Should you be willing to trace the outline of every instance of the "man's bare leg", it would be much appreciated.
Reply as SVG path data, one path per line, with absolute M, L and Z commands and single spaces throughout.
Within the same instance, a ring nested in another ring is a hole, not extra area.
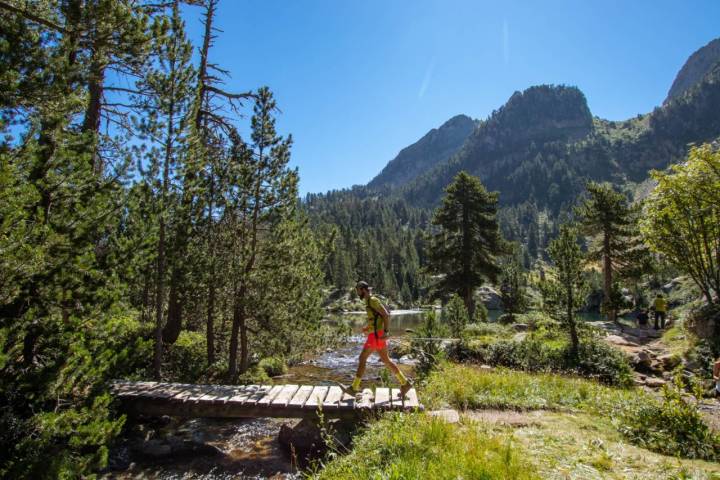
M 355 378 L 349 388 L 344 386 L 340 384 L 342 391 L 346 394 L 350 395 L 354 395 L 360 391 L 360 388 L 362 377 L 364 374 L 367 360 L 372 352 L 370 349 L 363 349 L 359 357 L 358 361 L 358 365 Z
M 404 398 L 407 393 L 412 387 L 411 383 L 407 379 L 397 365 L 390 359 L 387 348 L 380 349 L 378 352 L 382 361 L 385 365 L 396 377 L 401 386 L 400 391 L 400 398 Z

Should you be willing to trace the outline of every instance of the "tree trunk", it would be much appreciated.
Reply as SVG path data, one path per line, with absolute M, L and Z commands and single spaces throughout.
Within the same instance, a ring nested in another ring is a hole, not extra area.
M 208 364 L 209 365 L 215 364 L 215 346 L 214 323 L 214 315 L 216 291 L 214 280 L 211 277 L 208 295 L 208 307 L 206 329 L 207 356 Z
M 156 312 L 155 327 L 155 340 L 153 366 L 153 371 L 155 379 L 159 381 L 161 377 L 163 334 L 164 287 L 165 263 L 165 225 L 161 215 L 159 231 L 157 268 L 155 314 Z
M 567 291 L 567 316 L 571 339 L 571 351 L 572 355 L 576 358 L 578 354 L 579 348 L 579 340 L 573 312 L 574 298 L 572 286 L 568 286 Z
M 242 314 L 245 291 L 245 287 L 241 286 L 240 288 L 235 290 L 236 291 L 233 308 L 233 318 L 231 330 L 228 359 L 228 377 L 231 382 L 234 382 L 238 374 L 237 355 L 239 336 L 243 313 Z
M 247 371 L 249 367 L 249 358 L 248 337 L 247 320 L 243 309 L 240 321 L 240 364 L 239 371 L 241 374 Z
M 603 242 L 603 264 L 604 286 L 603 290 L 605 303 L 609 320 L 615 322 L 616 320 L 616 314 L 615 307 L 612 303 L 612 263 L 610 255 L 610 240 L 608 235 L 604 235 Z

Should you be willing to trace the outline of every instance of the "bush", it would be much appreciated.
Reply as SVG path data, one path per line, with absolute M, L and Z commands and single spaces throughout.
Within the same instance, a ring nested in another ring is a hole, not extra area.
M 63 318 L 45 317 L 44 321 L 57 327 L 54 337 L 47 337 L 46 353 L 57 349 L 57 361 L 46 366 L 48 378 L 53 381 L 42 384 L 47 390 L 34 390 L 43 379 L 36 376 L 26 377 L 24 372 L 14 370 L 14 364 L 4 365 L 3 392 L 0 399 L 0 478 L 84 478 L 107 465 L 108 445 L 121 431 L 126 418 L 115 412 L 107 384 L 114 379 L 143 377 L 152 357 L 152 343 L 144 339 L 152 333 L 138 322 L 132 314 L 113 312 L 108 314 L 99 313 L 93 318 Z
M 465 341 L 454 352 L 454 359 L 510 368 L 531 372 L 552 372 L 578 374 L 595 379 L 610 385 L 624 386 L 632 384 L 632 372 L 627 359 L 621 352 L 596 339 L 588 338 L 581 342 L 576 359 L 571 353 L 571 346 L 567 340 L 563 340 L 559 347 L 539 338 L 530 336 L 520 341 L 504 341 L 488 344 L 472 340 Z
M 166 347 L 164 376 L 173 381 L 188 383 L 195 382 L 204 375 L 207 369 L 207 349 L 206 338 L 204 334 L 199 332 L 182 331 L 175 343 Z
M 280 357 L 275 356 L 273 357 L 268 357 L 261 360 L 258 365 L 269 377 L 273 377 L 285 374 L 288 368 L 286 363 L 284 359 Z
M 471 323 L 466 326 L 462 335 L 464 339 L 480 339 L 488 343 L 500 339 L 510 338 L 514 333 L 514 331 L 506 326 L 496 323 Z
M 260 368 L 259 365 L 253 365 L 245 372 L 238 376 L 236 383 L 240 385 L 259 384 L 265 384 L 272 383 L 270 378 L 264 369 Z
M 672 456 L 680 456 L 688 458 L 697 458 L 712 461 L 720 460 L 720 436 L 709 429 L 703 420 L 698 407 L 698 400 L 684 398 L 682 379 L 678 375 L 673 385 L 663 387 L 663 400 L 659 402 L 651 402 L 632 404 L 622 412 L 619 430 L 634 443 L 650 450 Z M 702 391 L 695 391 L 695 399 L 700 398 Z

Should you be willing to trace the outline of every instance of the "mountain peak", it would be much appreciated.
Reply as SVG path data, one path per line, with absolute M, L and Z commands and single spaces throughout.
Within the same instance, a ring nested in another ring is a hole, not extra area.
M 460 148 L 477 125 L 476 121 L 466 115 L 460 114 L 449 119 L 439 127 L 431 130 L 415 143 L 401 150 L 397 156 L 387 164 L 385 168 L 369 183 L 368 187 L 374 188 L 386 186 L 396 186 L 410 181 L 440 163 L 444 162 Z
M 503 107 L 493 113 L 488 120 L 481 125 L 477 132 L 478 136 L 491 135 L 496 140 L 504 134 L 512 135 L 514 143 L 521 141 L 546 141 L 558 139 L 576 139 L 587 135 L 592 129 L 592 116 L 583 93 L 576 87 L 548 85 L 541 85 L 528 88 L 522 92 L 516 91 Z
M 720 37 L 713 40 L 693 53 L 688 59 L 678 73 L 672 85 L 664 102 L 665 105 L 670 101 L 681 96 L 700 81 L 720 63 Z

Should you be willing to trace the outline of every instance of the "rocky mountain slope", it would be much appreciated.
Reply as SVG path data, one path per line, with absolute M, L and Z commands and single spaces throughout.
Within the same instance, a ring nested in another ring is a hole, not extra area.
M 664 102 L 665 105 L 671 100 L 678 98 L 699 82 L 720 63 L 720 37 L 712 41 L 692 54 L 680 70 L 673 83 Z
M 367 186 L 374 188 L 386 186 L 391 187 L 401 185 L 411 181 L 437 164 L 442 162 L 458 151 L 476 126 L 476 121 L 465 115 L 457 115 L 446 122 L 438 128 L 430 131 L 415 143 L 403 149 Z

